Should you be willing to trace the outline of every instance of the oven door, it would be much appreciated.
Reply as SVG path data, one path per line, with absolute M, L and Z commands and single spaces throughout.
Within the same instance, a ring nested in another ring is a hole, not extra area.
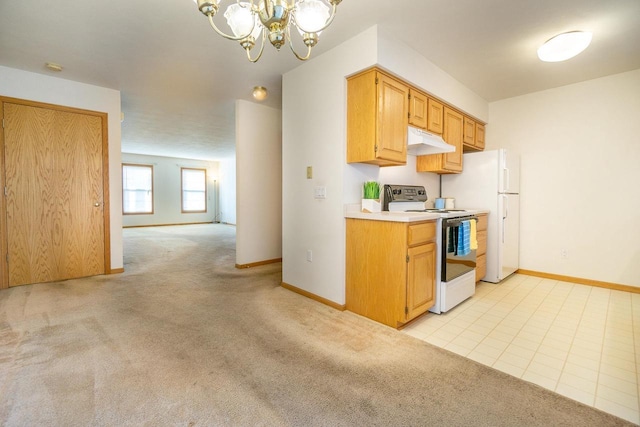
M 464 251 L 460 245 L 461 231 L 463 225 L 462 221 L 477 221 L 477 217 L 464 217 L 462 218 L 449 218 L 443 219 L 442 242 L 442 250 L 441 281 L 448 282 L 471 271 L 475 270 L 476 266 L 476 250 L 472 249 L 467 253 L 463 255 Z

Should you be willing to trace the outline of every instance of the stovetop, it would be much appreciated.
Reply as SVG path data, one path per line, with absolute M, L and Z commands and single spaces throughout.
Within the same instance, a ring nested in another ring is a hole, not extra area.
M 438 214 L 440 218 L 453 218 L 466 217 L 475 215 L 477 211 L 473 211 L 460 209 L 440 209 L 428 208 L 426 209 L 421 209 L 407 210 L 404 212 L 411 213 L 421 213 Z
M 468 210 L 458 209 L 442 209 L 430 208 L 427 208 L 423 209 L 411 209 L 404 211 L 407 212 L 418 212 L 439 213 L 453 213 L 457 212 L 466 213 L 467 211 Z
M 477 212 L 460 209 L 446 209 L 424 208 L 424 204 L 428 199 L 424 186 L 384 185 L 383 194 L 384 199 L 382 209 L 384 211 L 415 213 L 425 213 L 438 214 L 440 218 L 455 218 L 473 215 Z

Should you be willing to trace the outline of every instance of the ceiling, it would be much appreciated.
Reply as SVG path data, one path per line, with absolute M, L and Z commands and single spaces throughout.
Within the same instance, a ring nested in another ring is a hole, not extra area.
M 286 48 L 279 53 L 269 45 L 258 63 L 250 64 L 240 46 L 215 34 L 192 0 L 26 1 L 1 0 L 0 5 L 0 65 L 120 90 L 125 119 L 122 125 L 122 152 L 212 160 L 231 158 L 235 152 L 235 99 L 251 100 L 251 88 L 257 84 L 267 87 L 270 94 L 265 104 L 278 109 L 281 105 L 281 75 L 301 64 Z M 322 34 L 313 54 L 318 55 L 376 24 L 383 30 L 414 49 L 489 102 L 599 77 L 640 68 L 640 0 L 455 0 L 390 1 L 386 0 L 342 0 L 334 23 Z M 579 56 L 563 63 L 543 63 L 537 59 L 536 51 L 540 44 L 555 34 L 576 29 L 592 30 L 594 34 L 591 46 Z M 44 67 L 45 62 L 60 63 L 65 69 L 55 74 Z

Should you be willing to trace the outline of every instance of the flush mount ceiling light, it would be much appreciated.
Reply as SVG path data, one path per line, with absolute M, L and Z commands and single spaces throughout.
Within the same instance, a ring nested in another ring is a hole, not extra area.
M 196 0 L 199 9 L 208 19 L 212 28 L 220 35 L 228 39 L 238 41 L 247 54 L 248 59 L 252 62 L 257 62 L 262 55 L 267 36 L 273 46 L 279 50 L 288 41 L 290 47 L 295 56 L 302 61 L 309 59 L 312 47 L 317 44 L 320 33 L 330 25 L 335 17 L 337 6 L 342 0 L 269 0 L 231 1 L 224 14 L 233 35 L 226 34 L 217 27 L 213 19 L 224 0 Z M 301 55 L 296 52 L 291 41 L 291 30 L 292 26 L 301 34 L 302 40 L 307 47 L 306 55 Z M 254 47 L 258 38 L 262 39 L 258 54 L 255 58 L 251 58 L 251 51 Z
M 557 62 L 569 59 L 577 55 L 586 49 L 589 45 L 592 39 L 592 33 L 584 31 L 572 31 L 557 35 L 545 42 L 537 51 L 539 59 L 546 62 Z
M 267 90 L 265 87 L 259 86 L 255 86 L 253 89 L 252 94 L 254 98 L 258 101 L 262 101 L 266 99 L 268 95 Z

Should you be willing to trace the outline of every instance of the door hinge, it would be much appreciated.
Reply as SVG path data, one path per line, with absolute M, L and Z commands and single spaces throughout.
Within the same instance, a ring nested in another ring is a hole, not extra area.
M 375 83 L 376 85 L 379 84 L 379 79 L 377 76 L 375 79 Z
M 4 117 L 2 120 L 2 128 L 6 128 L 5 127 Z
M 409 255 L 407 255 L 406 258 L 406 262 L 408 263 L 410 259 Z
M 405 315 L 408 315 L 408 308 L 406 305 L 405 310 Z
M 408 116 L 409 120 L 410 119 L 411 115 L 409 111 Z
M 411 95 L 409 92 L 408 97 L 409 101 L 411 99 Z
M 4 188 L 4 195 L 6 196 L 8 195 L 8 191 L 6 185 Z
M 377 152 L 378 150 L 378 146 L 376 145 L 378 144 L 374 145 L 374 151 Z

